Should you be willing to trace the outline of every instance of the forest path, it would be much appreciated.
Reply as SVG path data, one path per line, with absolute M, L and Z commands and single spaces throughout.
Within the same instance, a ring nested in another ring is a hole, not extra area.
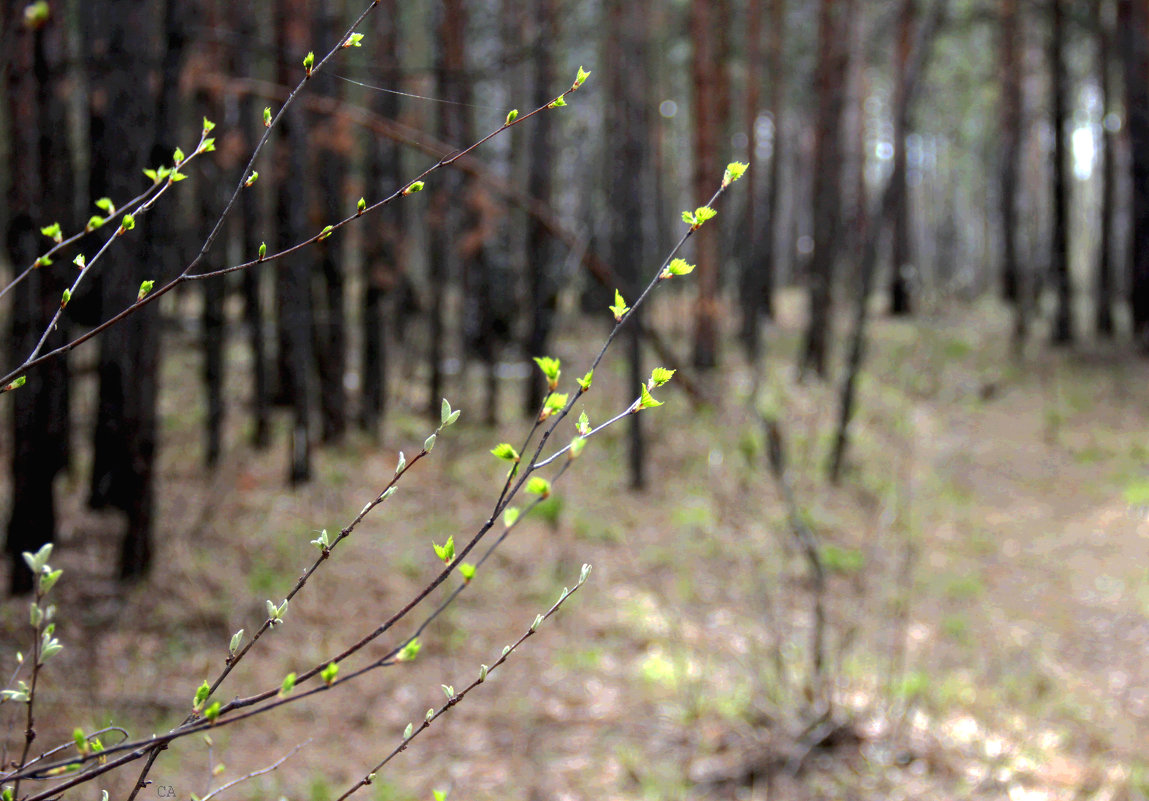
M 929 463 L 957 501 L 935 520 L 946 557 L 967 572 L 965 586 L 976 588 L 953 600 L 964 606 L 979 671 L 1042 720 L 1068 722 L 1075 744 L 1126 761 L 1144 753 L 1149 729 L 1149 516 L 1126 500 L 1126 487 L 1145 481 L 1144 451 L 1149 420 L 1127 395 L 1147 382 L 1145 365 L 1133 363 L 1116 370 L 1086 358 L 1062 371 L 1057 362 L 1039 364 L 1037 380 L 1021 380 L 988 402 L 934 406 L 929 424 L 938 436 L 928 437 Z

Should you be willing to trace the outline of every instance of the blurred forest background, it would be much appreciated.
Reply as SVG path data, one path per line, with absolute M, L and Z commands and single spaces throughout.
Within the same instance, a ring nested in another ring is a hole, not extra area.
M 521 438 L 548 391 L 531 358 L 550 353 L 580 376 L 607 332 L 614 289 L 636 298 L 684 230 L 680 215 L 713 195 L 730 160 L 751 165 L 687 248 L 696 273 L 660 291 L 629 326 L 586 402 L 597 422 L 625 409 L 654 365 L 678 369 L 661 410 L 632 416 L 603 435 L 458 605 L 427 631 L 417 673 L 388 672 L 313 708 L 287 711 L 160 759 L 154 778 L 185 797 L 265 766 L 313 736 L 285 765 L 233 788 L 236 797 L 334 798 L 457 672 L 490 660 L 589 561 L 596 577 L 523 656 L 367 791 L 377 798 L 426 798 L 433 788 L 475 798 L 1144 798 L 1149 792 L 1149 411 L 1149 4 L 1142 0 L 426 0 L 378 0 L 360 47 L 344 47 L 310 79 L 254 166 L 259 171 L 194 273 L 209 273 L 287 248 L 399 189 L 426 168 L 566 90 L 582 64 L 592 76 L 568 104 L 527 120 L 428 178 L 427 187 L 279 260 L 184 285 L 81 346 L 30 367 L 25 385 L 0 397 L 9 594 L 32 589 L 21 553 L 56 541 L 64 654 L 45 671 L 44 738 L 117 722 L 139 735 L 176 726 L 196 685 L 220 665 L 230 633 L 262 622 L 264 598 L 282 598 L 308 561 L 314 530 L 342 528 L 392 474 L 395 450 L 417 451 L 445 396 L 465 413 L 426 467 L 291 615 L 304 633 L 237 678 L 259 687 L 349 639 L 422 586 L 435 568 L 428 542 L 476 530 L 502 484 L 490 447 Z M 1 135 L 4 385 L 20 374 L 75 277 L 74 256 L 95 253 L 105 229 L 42 262 L 55 221 L 67 236 L 84 228 L 103 196 L 120 205 L 149 186 L 142 173 L 195 146 L 204 117 L 215 121 L 216 148 L 118 240 L 43 343 L 58 349 L 133 304 L 142 281 L 175 279 L 208 239 L 265 127 L 302 75 L 304 55 L 332 48 L 363 9 L 352 0 L 137 2 L 130 0 L 3 1 Z M 27 641 L 27 607 L 17 599 L 0 609 L 4 666 Z M 0 706 L 9 755 L 23 742 L 23 718 Z

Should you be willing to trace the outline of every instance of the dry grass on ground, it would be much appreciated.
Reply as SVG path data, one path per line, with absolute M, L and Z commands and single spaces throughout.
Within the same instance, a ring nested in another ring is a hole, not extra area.
M 170 749 L 151 775 L 183 799 L 266 765 L 306 742 L 282 768 L 230 790 L 229 798 L 325 800 L 337 794 L 398 742 L 404 725 L 443 700 L 440 684 L 464 685 L 592 562 L 592 580 L 499 673 L 402 754 L 364 795 L 379 800 L 428 798 L 433 788 L 459 799 L 706 798 L 1138 798 L 1149 789 L 1149 607 L 1146 364 L 1121 351 L 1033 352 L 1021 370 L 1006 360 L 1006 321 L 993 309 L 975 307 L 926 325 L 881 321 L 863 388 L 850 471 L 840 488 L 827 488 L 820 474 L 834 405 L 833 390 L 792 380 L 793 319 L 777 332 L 758 406 L 778 415 L 787 438 L 799 502 L 819 539 L 829 572 L 829 678 L 838 728 L 816 749 L 806 735 L 810 586 L 764 462 L 760 426 L 747 398 L 751 376 L 736 366 L 711 380 L 718 407 L 694 410 L 684 396 L 664 390 L 667 406 L 647 414 L 649 490 L 628 493 L 623 427 L 591 443 L 550 509 L 511 538 L 453 609 L 429 629 L 420 659 L 268 716 Z M 83 465 L 63 485 L 69 513 L 58 552 L 62 654 L 46 673 L 40 742 L 67 739 L 72 729 L 118 723 L 137 736 L 168 728 L 185 714 L 196 684 L 219 669 L 232 631 L 260 625 L 266 599 L 280 599 L 315 553 L 308 542 L 319 528 L 338 529 L 391 478 L 398 450 L 415 452 L 432 426 L 413 413 L 419 391 L 401 392 L 381 443 L 357 436 L 317 455 L 315 483 L 294 492 L 286 490 L 283 433 L 262 455 L 242 445 L 242 411 L 233 409 L 225 463 L 210 475 L 200 465 L 196 357 L 181 350 L 167 365 L 159 562 L 152 580 L 125 592 L 109 581 L 110 519 L 81 514 Z M 478 397 L 455 387 L 450 400 L 465 413 L 382 509 L 336 552 L 264 647 L 227 685 L 226 697 L 278 684 L 284 673 L 321 661 L 373 627 L 434 573 L 432 542 L 474 531 L 493 503 L 501 473 L 488 448 L 522 437 L 518 421 L 491 432 L 477 424 Z M 587 404 L 598 421 L 624 404 L 620 369 L 605 368 Z M 25 605 L 11 602 L 2 607 L 2 664 L 24 643 Z M 585 350 L 568 330 L 558 350 L 574 373 Z M 10 705 L 0 710 L 9 751 L 21 728 Z M 518 384 L 507 382 L 505 400 L 517 402 Z M 131 774 L 99 787 L 122 790 Z

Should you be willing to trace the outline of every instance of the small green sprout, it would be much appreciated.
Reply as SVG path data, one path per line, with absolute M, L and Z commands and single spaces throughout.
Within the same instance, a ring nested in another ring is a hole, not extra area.
M 621 321 L 631 308 L 626 304 L 620 291 L 617 288 L 615 292 L 614 304 L 609 307 L 616 321 Z

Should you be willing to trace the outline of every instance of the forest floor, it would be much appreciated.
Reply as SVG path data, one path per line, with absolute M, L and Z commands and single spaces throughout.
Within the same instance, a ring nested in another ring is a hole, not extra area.
M 648 435 L 647 490 L 628 491 L 626 430 L 618 425 L 594 440 L 556 488 L 556 499 L 516 530 L 449 611 L 427 629 L 419 658 L 253 720 L 175 745 L 157 763 L 145 798 L 198 796 L 292 754 L 281 767 L 233 787 L 224 798 L 328 801 L 399 744 L 404 726 L 444 700 L 441 685 L 464 686 L 592 563 L 591 579 L 490 679 L 416 740 L 359 795 L 376 800 L 428 798 L 438 789 L 457 799 L 900 799 L 1135 799 L 1149 793 L 1149 363 L 1118 346 L 1052 351 L 1036 341 L 1020 364 L 1010 360 L 1005 312 L 993 305 L 954 309 L 927 322 L 877 320 L 847 472 L 838 488 L 826 484 L 822 470 L 836 407 L 834 386 L 794 379 L 798 304 L 784 302 L 760 388 L 733 345 L 724 354 L 731 366 L 705 379 L 715 405 L 699 408 L 669 386 L 658 393 L 667 405 L 641 414 Z M 380 442 L 358 434 L 316 453 L 314 482 L 293 492 L 285 486 L 287 418 L 277 418 L 274 447 L 259 454 L 246 445 L 246 411 L 233 405 L 225 458 L 213 472 L 202 467 L 198 355 L 178 346 L 166 363 L 158 563 L 153 579 L 126 591 L 111 581 L 116 518 L 82 512 L 86 454 L 62 484 L 66 522 L 53 563 L 67 570 L 58 588 L 62 652 L 45 671 L 38 745 L 69 741 L 72 730 L 118 723 L 138 737 L 170 728 L 187 713 L 196 685 L 219 671 L 234 630 L 254 631 L 316 554 L 308 540 L 343 527 L 391 478 L 400 449 L 413 456 L 434 426 L 415 412 L 427 404 L 420 380 L 401 381 Z M 521 378 L 503 382 L 504 424 L 494 431 L 479 424 L 482 394 L 455 379 L 447 395 L 464 416 L 319 571 L 286 618 L 224 686 L 223 699 L 279 685 L 283 675 L 326 659 L 379 624 L 437 571 L 431 541 L 466 540 L 490 513 L 503 475 L 489 448 L 522 439 Z M 819 675 L 811 667 L 812 584 L 765 459 L 760 412 L 776 417 L 786 440 L 796 497 L 828 571 L 826 657 Z M 586 407 L 598 422 L 630 403 L 617 357 L 600 371 Z M 0 608 L 0 664 L 9 667 L 26 641 L 26 606 L 9 601 Z M 564 330 L 557 349 L 569 378 L 580 375 L 599 328 Z M 12 704 L 0 709 L 9 755 L 24 726 Z M 95 786 L 122 791 L 134 773 Z M 669 306 L 661 310 L 673 329 L 685 320 Z M 237 367 L 233 398 L 246 393 Z

